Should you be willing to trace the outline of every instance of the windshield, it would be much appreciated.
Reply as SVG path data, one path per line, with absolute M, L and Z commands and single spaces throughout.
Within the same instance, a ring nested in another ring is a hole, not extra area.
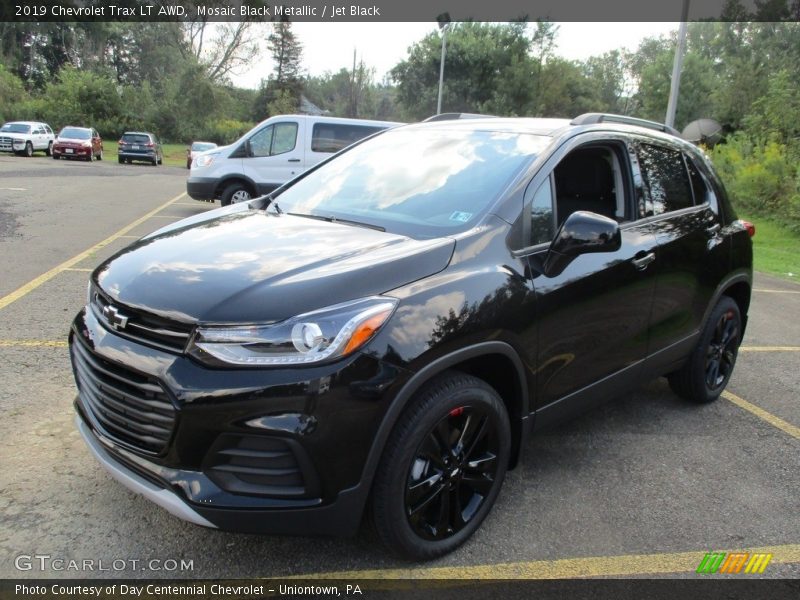
M 5 123 L 0 130 L 0 131 L 4 132 L 15 133 L 30 133 L 31 127 L 32 126 L 24 124 L 18 123 Z
M 281 193 L 278 202 L 282 212 L 357 221 L 416 238 L 446 235 L 472 227 L 518 172 L 550 143 L 550 137 L 504 132 L 437 129 L 432 130 L 410 129 L 391 130 L 352 148 L 307 175 Z
M 208 150 L 216 147 L 216 144 L 212 143 L 196 142 L 191 145 L 191 150 L 198 152 Z
M 91 139 L 91 131 L 87 129 L 72 127 L 64 127 L 59 134 L 59 137 L 64 138 L 75 139 L 79 139 L 86 140 Z

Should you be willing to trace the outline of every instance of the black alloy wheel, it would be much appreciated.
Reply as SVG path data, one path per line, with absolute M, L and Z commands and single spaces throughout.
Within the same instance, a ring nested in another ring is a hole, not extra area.
M 468 539 L 478 528 L 490 510 L 500 490 L 508 465 L 510 449 L 510 425 L 505 405 L 495 390 L 478 378 L 451 370 L 438 377 L 425 387 L 400 418 L 388 440 L 375 477 L 372 506 L 375 528 L 386 545 L 395 552 L 412 559 L 430 559 L 450 552 Z
M 707 403 L 717 399 L 727 384 L 733 372 L 742 335 L 741 317 L 739 307 L 731 297 L 723 296 L 712 311 L 701 334 L 698 344 L 690 357 L 682 368 L 668 376 L 669 383 L 674 392 L 685 399 L 699 403 Z
M 705 379 L 707 388 L 711 391 L 717 390 L 727 381 L 732 373 L 735 362 L 738 345 L 739 331 L 738 317 L 732 309 L 724 312 L 718 320 L 707 349 L 705 369 L 706 378 Z
M 451 410 L 427 435 L 416 451 L 408 473 L 405 497 L 405 511 L 410 524 L 417 535 L 424 539 L 441 540 L 461 531 L 475 516 L 491 490 L 497 478 L 499 445 L 496 429 L 491 424 L 492 417 L 485 408 L 473 406 L 460 406 Z

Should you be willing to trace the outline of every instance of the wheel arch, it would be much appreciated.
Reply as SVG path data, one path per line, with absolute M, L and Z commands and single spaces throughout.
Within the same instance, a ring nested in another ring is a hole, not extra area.
M 747 323 L 748 317 L 748 312 L 751 299 L 752 285 L 752 273 L 744 271 L 738 271 L 723 280 L 718 286 L 705 312 L 702 323 L 706 322 L 711 312 L 722 296 L 727 296 L 732 298 L 738 305 L 742 322 L 742 338 L 743 338 Z
M 375 473 L 389 437 L 399 419 L 417 392 L 433 379 L 448 370 L 460 370 L 484 380 L 497 391 L 508 411 L 512 434 L 509 470 L 518 463 L 527 427 L 529 408 L 528 388 L 523 363 L 515 349 L 509 344 L 499 341 L 487 341 L 456 350 L 432 361 L 412 376 L 394 398 L 374 438 L 362 476 L 361 485 L 367 490 L 371 489 Z
M 227 176 L 221 179 L 217 185 L 214 193 L 216 198 L 220 197 L 225 189 L 227 187 L 232 183 L 240 183 L 247 187 L 253 197 L 257 196 L 257 185 L 252 179 L 240 173 L 236 173 Z

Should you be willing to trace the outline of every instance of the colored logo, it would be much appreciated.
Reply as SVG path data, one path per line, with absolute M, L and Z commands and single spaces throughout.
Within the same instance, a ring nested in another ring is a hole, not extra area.
M 773 556 L 772 554 L 737 552 L 732 553 L 718 552 L 705 553 L 696 571 L 697 573 L 706 574 L 722 573 L 731 574 L 738 574 L 742 573 L 749 574 L 763 573 Z

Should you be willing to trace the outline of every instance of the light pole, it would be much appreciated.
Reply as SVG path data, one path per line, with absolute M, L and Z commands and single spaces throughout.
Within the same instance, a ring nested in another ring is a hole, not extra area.
M 437 108 L 437 114 L 441 114 L 442 106 L 443 85 L 444 65 L 446 50 L 446 36 L 450 20 L 449 13 L 443 13 L 437 17 L 438 26 L 442 32 L 442 40 L 440 66 Z
M 690 0 L 683 0 L 681 22 L 679 27 L 678 38 L 674 61 L 667 111 L 665 120 L 665 124 L 669 127 L 674 127 L 674 123 L 678 98 L 680 82 L 680 77 L 685 47 L 685 43 L 689 6 Z

